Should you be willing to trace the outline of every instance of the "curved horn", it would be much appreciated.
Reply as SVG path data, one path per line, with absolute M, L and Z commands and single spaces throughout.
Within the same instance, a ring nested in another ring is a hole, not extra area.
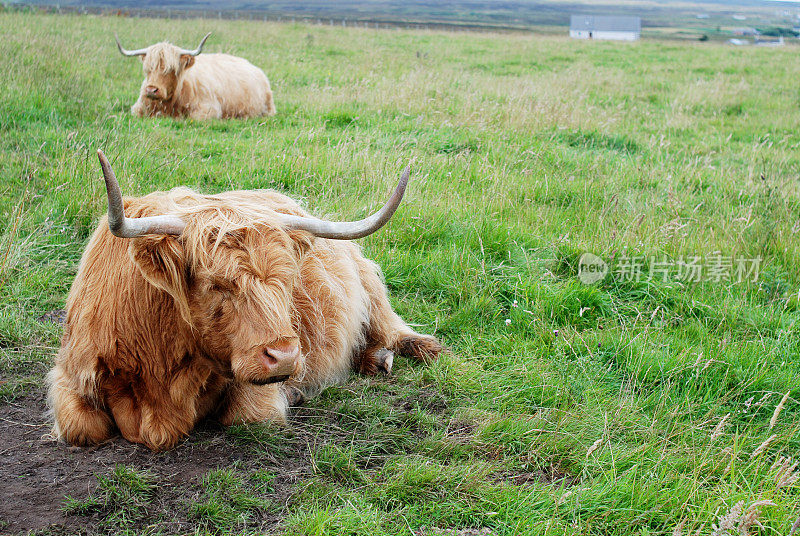
M 333 222 L 310 217 L 304 217 L 292 215 L 282 215 L 283 224 L 288 228 L 307 231 L 319 237 L 324 238 L 346 240 L 361 238 L 377 231 L 389 221 L 402 200 L 410 176 L 410 166 L 407 166 L 403 172 L 396 188 L 392 195 L 380 210 L 365 219 L 352 222 Z
M 122 47 L 120 42 L 116 33 L 114 36 L 119 50 L 121 54 L 125 56 L 129 56 L 146 55 L 147 48 L 132 50 L 128 50 Z
M 108 220 L 109 228 L 114 235 L 121 238 L 133 238 L 148 234 L 175 235 L 181 235 L 185 227 L 185 223 L 176 216 L 169 215 L 135 218 L 125 218 L 121 191 L 114 173 L 106 157 L 102 151 L 98 149 L 98 155 L 105 180 L 108 200 Z
M 209 31 L 201 41 L 198 47 L 194 50 L 180 49 L 181 54 L 191 55 L 192 56 L 196 56 L 200 54 L 205 43 L 211 34 Z

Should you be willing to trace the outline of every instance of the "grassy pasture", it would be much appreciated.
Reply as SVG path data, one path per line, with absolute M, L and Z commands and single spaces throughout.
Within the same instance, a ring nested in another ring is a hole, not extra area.
M 0 13 L 0 222 L 0 413 L 6 425 L 21 408 L 43 409 L 42 381 L 58 345 L 61 327 L 40 317 L 62 307 L 82 250 L 106 203 L 95 150 L 105 149 L 128 196 L 185 185 L 210 193 L 236 188 L 277 188 L 324 215 L 356 219 L 379 205 L 408 161 L 414 176 L 405 201 L 387 229 L 362 241 L 365 251 L 382 266 L 397 311 L 421 330 L 442 336 L 452 353 L 429 367 L 399 361 L 391 378 L 353 378 L 347 385 L 330 389 L 301 409 L 286 430 L 267 425 L 205 430 L 177 448 L 188 466 L 205 468 L 175 480 L 174 454 L 146 454 L 119 441 L 85 455 L 37 438 L 47 430 L 41 412 L 31 411 L 35 434 L 12 448 L 11 455 L 34 443 L 51 458 L 114 459 L 87 484 L 52 497 L 51 511 L 64 511 L 55 526 L 25 525 L 41 534 L 61 534 L 77 526 L 89 533 L 170 534 L 174 533 L 437 534 L 438 529 L 490 528 L 493 534 L 674 534 L 709 534 L 726 523 L 752 534 L 789 534 L 800 513 L 800 486 L 784 458 L 800 458 L 800 340 L 795 331 L 800 315 L 800 181 L 800 69 L 796 50 L 648 41 L 630 44 L 582 42 L 556 37 L 351 29 L 232 21 L 174 21 Z M 274 87 L 278 116 L 263 120 L 208 122 L 136 119 L 129 114 L 141 81 L 140 63 L 116 53 L 113 32 L 132 48 L 164 39 L 190 47 L 207 31 L 215 32 L 206 49 L 242 55 L 265 70 Z M 585 250 L 608 260 L 634 255 L 672 259 L 715 254 L 762 258 L 758 282 L 629 281 L 615 273 L 591 286 L 577 280 L 577 260 Z M 3 482 L 28 482 L 27 466 L 1 461 Z M 0 532 L 21 528 L 0 505 Z M 216 444 L 220 464 L 192 453 Z M 758 509 L 763 530 L 749 523 Z M 227 450 L 244 453 L 238 460 L 223 457 Z

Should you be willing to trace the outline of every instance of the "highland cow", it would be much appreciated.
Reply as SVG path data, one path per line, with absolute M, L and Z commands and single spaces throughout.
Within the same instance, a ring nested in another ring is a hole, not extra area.
M 132 114 L 139 116 L 164 116 L 203 119 L 241 118 L 274 115 L 276 111 L 269 81 L 263 71 L 242 58 L 224 54 L 200 54 L 210 32 L 203 39 L 196 50 L 181 49 L 165 41 L 139 50 L 125 50 L 115 35 L 118 48 L 124 56 L 141 56 L 145 76 L 138 99 L 131 109 Z
M 109 208 L 87 245 L 67 301 L 67 320 L 60 350 L 48 378 L 55 435 L 75 445 L 97 444 L 120 432 L 124 438 L 157 449 L 170 448 L 205 416 L 214 416 L 224 424 L 285 420 L 288 407 L 347 377 L 352 369 L 368 374 L 391 371 L 395 352 L 422 361 L 436 357 L 442 348 L 434 337 L 417 334 L 392 310 L 378 266 L 364 257 L 354 239 L 373 233 L 389 221 L 403 195 L 409 177 L 407 168 L 390 200 L 374 215 L 356 222 L 332 222 L 311 217 L 294 200 L 271 190 L 237 191 L 205 196 L 184 188 L 123 200 L 116 177 L 104 155 L 98 151 L 107 189 Z

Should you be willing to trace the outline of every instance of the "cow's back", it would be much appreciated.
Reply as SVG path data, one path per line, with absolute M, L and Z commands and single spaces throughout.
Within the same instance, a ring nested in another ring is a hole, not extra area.
M 268 79 L 262 70 L 243 58 L 225 54 L 201 54 L 196 58 L 193 66 L 187 70 L 183 77 L 180 98 L 191 107 L 216 102 L 220 105 L 222 118 L 257 116 L 266 113 L 267 94 L 271 91 Z

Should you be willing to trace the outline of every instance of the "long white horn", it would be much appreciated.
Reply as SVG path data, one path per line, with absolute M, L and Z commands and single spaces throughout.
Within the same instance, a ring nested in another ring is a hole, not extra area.
M 316 236 L 324 238 L 346 240 L 361 238 L 377 231 L 388 222 L 398 207 L 403 197 L 410 175 L 410 166 L 407 166 L 403 172 L 396 188 L 392 195 L 380 210 L 365 219 L 352 222 L 333 222 L 310 217 L 304 217 L 292 215 L 281 215 L 284 226 L 288 228 L 308 231 Z
M 185 54 L 193 56 L 196 56 L 200 54 L 205 43 L 211 34 L 209 31 L 201 41 L 199 45 L 195 50 L 181 49 L 181 54 Z
M 114 173 L 106 157 L 102 151 L 98 149 L 98 155 L 105 180 L 108 200 L 108 222 L 110 231 L 116 236 L 122 238 L 133 238 L 149 234 L 172 235 L 181 235 L 186 225 L 179 217 L 171 215 L 165 215 L 136 218 L 125 218 L 121 191 Z
M 115 39 L 119 50 L 121 54 L 125 56 L 129 56 L 146 55 L 147 51 L 147 48 L 138 49 L 134 50 L 128 50 L 122 47 L 120 42 L 116 33 L 115 34 Z

